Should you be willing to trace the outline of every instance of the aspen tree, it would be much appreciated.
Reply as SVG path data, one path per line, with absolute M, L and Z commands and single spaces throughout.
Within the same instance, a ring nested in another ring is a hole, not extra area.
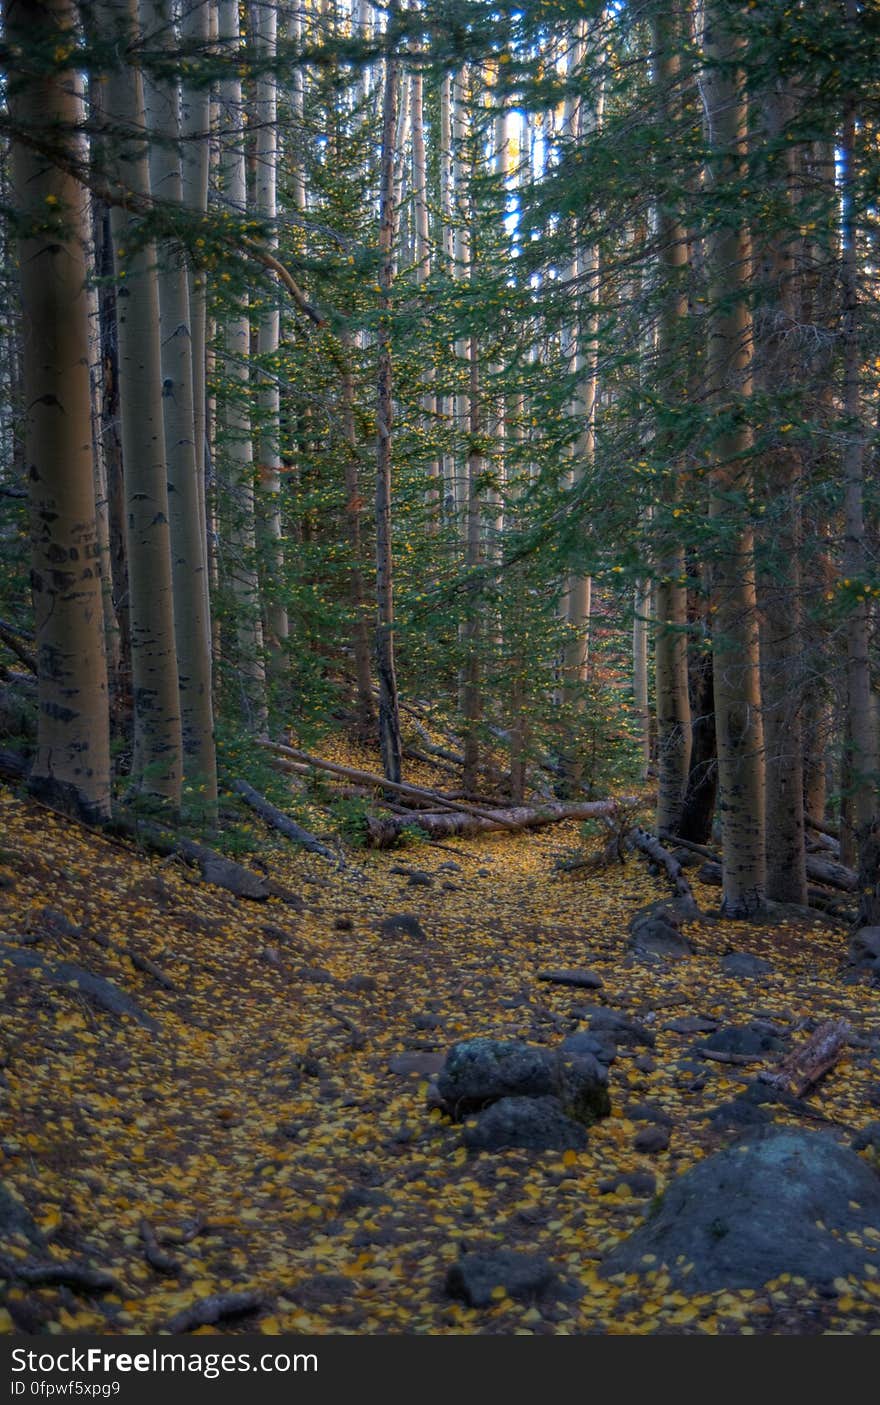
M 64 169 L 21 140 L 12 140 L 12 185 L 22 224 L 18 250 L 22 329 L 22 378 L 26 409 L 24 453 L 31 514 L 31 590 L 34 607 L 38 680 L 38 745 L 30 776 L 30 788 L 50 804 L 90 821 L 104 820 L 110 812 L 109 717 L 103 626 L 100 546 L 97 532 L 92 463 L 87 276 L 88 201 L 82 186 Z M 6 41 L 17 58 L 17 71 L 8 88 L 9 114 L 21 135 L 39 134 L 48 124 L 57 130 L 63 156 L 78 158 L 73 134 L 83 121 L 82 97 L 75 68 L 65 62 L 75 45 L 75 12 L 68 0 L 9 0 L 6 9 Z M 40 59 L 31 72 L 25 54 L 34 44 Z M 55 52 L 55 65 L 46 64 L 46 54 Z
M 98 0 L 88 10 L 92 35 L 106 43 L 115 40 L 114 59 L 102 73 L 103 130 L 98 149 L 102 171 L 111 189 L 121 195 L 110 216 L 115 261 L 120 415 L 124 481 L 134 717 L 134 747 L 131 777 L 134 788 L 161 798 L 176 809 L 180 802 L 182 767 L 181 717 L 175 632 L 159 323 L 159 305 L 155 243 L 144 240 L 137 217 L 127 208 L 126 195 L 129 191 L 137 203 L 149 203 L 151 194 L 142 74 L 139 65 L 124 61 L 137 43 L 138 26 L 135 0 Z

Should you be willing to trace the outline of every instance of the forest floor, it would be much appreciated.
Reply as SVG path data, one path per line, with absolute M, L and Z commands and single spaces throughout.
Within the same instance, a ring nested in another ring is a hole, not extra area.
M 609 1282 L 598 1273 L 603 1254 L 640 1223 L 668 1180 L 731 1139 L 705 1115 L 751 1081 L 756 1069 L 694 1059 L 695 1032 L 669 1027 L 685 1018 L 740 1025 L 758 1017 L 784 1025 L 846 1015 L 858 1033 L 878 1036 L 880 1009 L 876 989 L 839 982 L 846 933 L 818 921 L 769 928 L 725 922 L 693 925 L 694 957 L 662 965 L 640 964 L 628 950 L 627 924 L 634 911 L 668 892 L 638 856 L 600 874 L 560 875 L 553 860 L 578 842 L 576 825 L 377 853 L 351 850 L 342 870 L 263 831 L 260 859 L 299 901 L 237 901 L 177 861 L 151 858 L 0 790 L 0 943 L 73 963 L 124 988 L 153 1026 L 102 1010 L 83 992 L 0 956 L 0 1186 L 23 1201 L 44 1239 L 40 1249 L 12 1237 L 0 1248 L 8 1263 L 83 1264 L 112 1276 L 100 1291 L 82 1282 L 39 1286 L 9 1272 L 0 1284 L 0 1318 L 7 1331 L 124 1333 L 161 1331 L 205 1296 L 253 1292 L 260 1306 L 205 1332 L 503 1334 L 880 1332 L 880 1280 L 844 1283 L 825 1296 L 786 1274 L 757 1292 L 673 1293 L 662 1271 Z M 458 1126 L 426 1104 L 426 1079 L 455 1040 L 485 1033 L 553 1044 L 580 1025 L 583 1006 L 598 1003 L 625 1013 L 650 1029 L 655 1046 L 622 1047 L 610 1073 L 611 1116 L 591 1128 L 586 1151 L 466 1153 Z M 445 1274 L 462 1249 L 494 1246 L 541 1252 L 583 1291 L 578 1300 L 521 1304 L 498 1290 L 490 1307 L 472 1309 L 446 1295 Z M 808 1101 L 814 1122 L 774 1107 L 775 1120 L 819 1127 L 825 1118 L 853 1133 L 880 1115 L 880 1063 L 855 1049 Z M 757 981 L 725 976 L 719 960 L 730 949 L 766 957 L 773 972 Z M 597 992 L 537 981 L 547 967 L 590 967 L 604 982 Z M 652 1120 L 669 1131 L 669 1147 L 648 1155 L 634 1150 L 634 1137 Z M 424 932 L 379 933 L 384 917 L 413 914 Z M 712 908 L 718 893 L 694 883 L 701 906 Z M 153 964 L 139 969 L 121 947 Z

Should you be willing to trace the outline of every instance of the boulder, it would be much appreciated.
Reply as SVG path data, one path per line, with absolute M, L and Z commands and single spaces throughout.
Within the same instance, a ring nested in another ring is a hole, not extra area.
M 588 1124 L 597 1118 L 608 1115 L 610 1108 L 607 1089 L 607 1067 L 589 1050 L 579 1052 L 562 1048 L 553 1050 L 516 1041 L 479 1037 L 461 1042 L 451 1047 L 437 1081 L 437 1090 L 451 1114 L 456 1117 L 480 1110 L 504 1098 L 537 1098 L 553 1096 L 559 1099 L 567 1113 Z
M 586 1148 L 588 1137 L 585 1126 L 567 1115 L 562 1103 L 552 1095 L 534 1097 L 518 1096 L 505 1097 L 493 1103 L 464 1125 L 463 1140 L 471 1151 L 495 1151 L 516 1147 L 535 1151 L 579 1149 Z
M 853 1151 L 842 1146 L 827 1133 L 775 1127 L 710 1156 L 671 1182 L 655 1214 L 610 1253 L 601 1269 L 605 1276 L 665 1269 L 673 1286 L 693 1293 L 759 1287 L 784 1272 L 800 1276 L 819 1286 L 849 1275 L 864 1276 L 867 1265 L 880 1270 L 880 1249 L 873 1239 L 858 1240 L 865 1230 L 880 1225 L 880 1177 Z

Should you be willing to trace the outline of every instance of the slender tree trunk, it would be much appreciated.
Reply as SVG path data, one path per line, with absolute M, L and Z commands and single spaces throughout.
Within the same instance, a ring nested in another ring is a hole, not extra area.
M 380 314 L 377 340 L 378 354 L 376 519 L 377 605 L 376 656 L 379 691 L 379 741 L 385 777 L 399 783 L 402 773 L 402 750 L 394 651 L 394 611 L 392 533 L 392 434 L 393 428 L 391 306 L 394 262 L 394 149 L 397 109 L 399 62 L 393 44 L 388 45 L 384 91 L 380 188 L 380 268 L 379 272 Z M 397 0 L 391 0 L 388 19 L 391 26 L 397 19 Z
M 663 467 L 662 500 L 657 518 L 655 669 L 658 787 L 657 828 L 675 835 L 679 829 L 688 778 L 692 740 L 687 667 L 687 598 L 685 556 L 675 520 L 683 493 L 684 464 L 674 433 L 658 429 L 654 444 Z M 662 187 L 658 192 L 656 227 L 660 261 L 661 297 L 658 332 L 657 361 L 664 396 L 673 414 L 685 392 L 684 333 L 688 317 L 687 274 L 689 237 L 673 194 Z M 670 141 L 674 141 L 680 112 L 681 15 L 671 11 L 664 0 L 658 0 L 652 12 L 653 78 L 658 116 Z
M 203 268 L 190 268 L 187 273 L 190 315 L 190 339 L 192 366 L 193 436 L 198 494 L 198 525 L 201 536 L 203 565 L 202 576 L 205 618 L 211 619 L 207 497 L 207 275 Z M 210 89 L 207 84 L 194 82 L 189 76 L 194 59 L 184 71 L 181 89 L 181 173 L 183 202 L 190 211 L 207 215 L 210 168 L 211 104 Z M 205 0 L 181 0 L 181 40 L 195 51 L 196 59 L 206 57 L 211 36 L 211 20 L 217 14 Z
M 154 243 L 140 244 L 136 218 L 121 204 L 110 211 L 117 282 L 116 300 L 119 370 L 119 396 L 126 510 L 134 719 L 134 748 L 131 778 L 136 789 L 159 797 L 177 809 L 180 803 L 182 767 L 180 702 L 174 620 L 167 470 L 163 413 L 156 250 Z M 139 34 L 134 0 L 100 0 L 93 11 L 103 41 L 116 34 L 118 59 L 103 76 L 103 113 L 107 126 L 98 148 L 108 183 L 143 200 L 151 196 L 141 69 L 124 58 Z
M 30 775 L 30 788 L 51 804 L 94 822 L 108 817 L 110 807 L 109 712 L 104 642 L 100 552 L 93 491 L 86 247 L 89 235 L 87 195 L 76 181 L 23 143 L 12 141 L 12 169 L 16 208 L 32 228 L 18 240 L 19 286 L 23 332 L 23 386 L 26 409 L 25 451 L 32 531 L 31 588 L 35 612 L 38 695 L 37 751 Z M 72 132 L 83 122 L 82 100 L 75 72 L 66 66 L 53 72 L 44 59 L 53 52 L 69 53 L 75 42 L 75 12 L 68 0 L 7 0 L 5 39 L 22 54 L 17 72 L 8 77 L 9 113 L 20 132 L 41 132 L 57 124 L 61 136 L 52 135 L 74 156 Z M 27 72 L 27 53 L 39 55 L 33 72 Z
M 223 417 L 230 514 L 227 549 L 231 560 L 231 583 L 236 603 L 235 629 L 240 693 L 245 724 L 257 731 L 265 731 L 268 721 L 259 577 L 257 566 L 253 446 L 250 409 L 250 321 L 248 292 L 242 287 L 235 292 L 235 304 L 224 317 L 225 400 Z M 246 211 L 247 196 L 242 82 L 232 63 L 241 47 L 237 0 L 219 0 L 218 44 L 230 64 L 220 85 L 220 178 L 224 203 L 228 211 L 242 216 Z
M 710 280 L 707 368 L 713 408 L 719 423 L 714 436 L 710 514 L 717 536 L 713 589 L 714 688 L 723 846 L 723 911 L 730 916 L 747 915 L 761 908 L 765 896 L 764 781 L 758 638 L 752 532 L 738 504 L 751 490 L 751 432 L 747 417 L 751 385 L 751 318 L 749 308 L 750 245 L 744 220 L 734 221 L 718 212 L 706 249 Z M 708 64 L 703 78 L 711 157 L 712 189 L 720 200 L 739 199 L 737 188 L 743 177 L 747 127 L 747 110 L 738 44 L 727 23 L 727 7 L 718 0 L 710 0 L 706 7 L 704 44 Z
M 358 729 L 365 738 L 373 735 L 376 721 L 373 700 L 368 619 L 363 577 L 361 528 L 362 502 L 360 489 L 359 458 L 354 409 L 354 387 L 351 366 L 352 347 L 350 336 L 343 336 L 343 349 L 346 360 L 341 380 L 344 437 L 347 451 L 345 461 L 346 519 L 351 556 L 350 599 L 353 618 L 352 635 L 352 649 L 354 658 Z
M 274 361 L 278 351 L 280 335 L 280 311 L 274 292 L 262 300 L 257 335 L 257 348 L 263 371 L 259 400 L 260 418 L 258 441 L 259 474 L 262 497 L 262 526 L 267 573 L 273 585 L 266 593 L 267 643 L 270 669 L 278 676 L 284 669 L 284 646 L 289 634 L 288 613 L 282 597 L 285 571 L 281 501 L 280 394 Z M 258 73 L 254 105 L 257 215 L 269 228 L 269 247 L 277 250 L 277 172 L 278 164 L 277 85 L 274 72 Z M 277 8 L 264 0 L 252 0 L 254 43 L 257 58 L 267 62 L 275 59 L 277 48 Z
M 175 623 L 179 685 L 184 779 L 189 797 L 212 814 L 216 811 L 217 783 L 212 694 L 211 625 L 205 606 L 209 595 L 204 581 L 207 569 L 199 459 L 196 447 L 189 284 L 181 247 L 168 243 L 160 248 L 158 274 L 162 383 Z M 146 122 L 153 138 L 150 147 L 150 175 L 153 198 L 181 204 L 183 197 L 180 149 L 180 96 L 178 83 L 147 75 L 144 80 Z M 149 47 L 173 53 L 175 39 L 169 0 L 142 0 L 142 27 Z

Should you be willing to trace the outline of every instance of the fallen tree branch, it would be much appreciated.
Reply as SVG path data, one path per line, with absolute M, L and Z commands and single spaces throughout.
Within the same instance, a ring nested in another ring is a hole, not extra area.
M 840 906 L 840 900 L 835 895 L 814 886 L 808 886 L 807 893 L 807 901 L 808 907 L 833 913 L 840 913 L 844 911 Z M 703 864 L 697 875 L 700 881 L 710 886 L 722 886 L 722 868 L 720 862 L 710 861 Z M 778 904 L 780 910 L 792 905 Z
M 273 890 L 267 881 L 243 866 L 205 846 L 152 823 L 146 823 L 124 815 L 116 815 L 107 827 L 110 832 L 119 832 L 143 847 L 164 856 L 176 856 L 199 868 L 205 881 L 231 892 L 234 896 L 254 901 L 266 901 Z
M 244 780 L 236 780 L 232 788 L 269 825 L 287 838 L 298 844 L 309 852 L 315 853 L 334 862 L 338 862 L 338 856 L 327 846 L 272 804 Z
M 10 1266 L 11 1274 L 19 1280 L 35 1287 L 57 1285 L 97 1292 L 111 1291 L 122 1292 L 119 1281 L 107 1271 L 94 1269 L 88 1266 L 74 1263 L 54 1263 L 43 1265 L 32 1265 L 15 1263 Z
M 189 1332 L 199 1327 L 211 1325 L 230 1317 L 239 1316 L 265 1308 L 265 1298 L 256 1292 L 242 1292 L 212 1295 L 196 1302 L 173 1317 L 167 1324 L 164 1330 L 173 1335 Z
M 676 897 L 692 905 L 695 912 L 699 911 L 691 886 L 683 871 L 681 863 L 666 849 L 654 835 L 637 825 L 630 831 L 629 836 L 634 846 L 664 870 L 672 885 Z
M 797 1097 L 801 1097 L 821 1080 L 842 1057 L 852 1034 L 852 1029 L 845 1020 L 830 1020 L 822 1023 L 814 1032 L 807 1041 L 785 1058 L 776 1069 L 764 1071 L 758 1075 L 759 1080 L 779 1090 L 793 1093 Z
M 167 1253 L 160 1246 L 153 1228 L 147 1221 L 143 1220 L 139 1225 L 141 1236 L 144 1242 L 144 1255 L 149 1265 L 158 1272 L 171 1274 L 178 1273 L 181 1267 L 180 1261 Z
M 504 822 L 498 823 L 497 816 L 504 812 L 484 810 L 467 802 L 452 800 L 443 793 L 404 782 L 393 782 L 379 775 L 312 756 L 308 753 L 262 738 L 257 744 L 276 755 L 288 758 L 305 765 L 386 791 L 427 800 L 443 809 L 492 820 L 496 827 L 505 827 Z
M 367 817 L 367 834 L 370 847 L 381 848 L 392 847 L 406 829 L 416 825 L 431 839 L 442 837 L 463 836 L 498 831 L 519 831 L 523 829 L 540 827 L 571 819 L 580 820 L 601 818 L 615 813 L 619 804 L 636 803 L 633 796 L 619 802 L 614 800 L 562 803 L 540 807 L 517 807 L 481 815 L 446 813 L 414 813 L 411 819 Z

